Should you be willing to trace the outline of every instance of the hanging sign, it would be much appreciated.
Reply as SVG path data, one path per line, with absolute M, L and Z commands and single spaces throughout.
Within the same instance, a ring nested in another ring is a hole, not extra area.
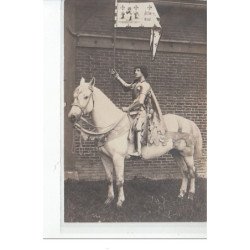
M 146 28 L 151 28 L 150 47 L 151 52 L 152 50 L 152 59 L 154 59 L 158 45 L 161 35 L 161 26 L 159 22 L 160 18 L 153 2 L 141 3 L 131 3 L 126 2 L 122 3 L 117 3 L 117 7 L 115 13 L 115 23 L 114 28 L 137 28 L 141 27 Z

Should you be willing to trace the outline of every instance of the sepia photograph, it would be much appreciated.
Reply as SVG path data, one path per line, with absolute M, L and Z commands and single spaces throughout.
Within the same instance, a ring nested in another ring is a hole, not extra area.
M 54 249 L 56 244 L 60 250 L 75 248 L 112 250 L 117 249 L 205 249 L 229 248 L 244 249 L 249 245 L 248 236 L 249 206 L 248 197 L 249 169 L 248 165 L 249 137 L 249 73 L 250 37 L 247 32 L 249 15 L 248 1 L 161 0 L 54 0 L 30 1 L 2 1 L 2 21 L 1 58 L 3 62 L 1 93 L 2 109 L 1 136 L 3 177 L 1 181 L 1 209 L 3 230 L 2 245 L 11 249 L 17 249 L 23 246 L 27 249 Z M 12 79 L 15 74 L 17 80 Z
M 188 222 L 207 222 L 207 65 L 207 14 L 207 5 L 205 0 L 157 0 L 153 1 L 141 0 L 64 0 L 63 5 L 63 114 L 63 216 L 64 223 L 95 223 Z

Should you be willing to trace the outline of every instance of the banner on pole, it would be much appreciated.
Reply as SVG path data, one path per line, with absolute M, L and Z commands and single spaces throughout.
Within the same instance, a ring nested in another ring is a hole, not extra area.
M 136 3 L 123 2 L 117 4 L 115 14 L 115 23 L 114 27 L 117 28 L 129 28 L 127 27 L 136 28 L 140 27 L 147 28 L 151 28 L 150 47 L 151 52 L 152 50 L 152 59 L 154 60 L 156 52 L 161 35 L 161 26 L 159 22 L 160 18 L 153 2 L 141 3 Z

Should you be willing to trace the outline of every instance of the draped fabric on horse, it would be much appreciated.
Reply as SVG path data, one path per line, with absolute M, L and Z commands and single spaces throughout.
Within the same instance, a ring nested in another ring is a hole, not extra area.
M 166 125 L 165 124 L 161 110 L 159 104 L 153 91 L 151 90 L 151 97 L 152 111 L 153 109 L 152 119 L 149 115 L 150 120 L 149 118 L 148 134 L 147 143 L 159 145 L 159 143 L 162 143 L 164 145 L 168 142 Z
M 154 93 L 152 89 L 150 89 L 145 101 L 145 111 L 141 112 L 134 117 L 132 114 L 133 124 L 130 133 L 129 138 L 131 142 L 135 142 L 134 137 L 135 136 L 134 132 L 136 129 L 135 127 L 137 123 L 139 118 L 143 120 L 141 130 L 141 141 L 142 145 L 146 145 L 151 144 L 159 145 L 161 142 L 163 146 L 164 145 L 168 142 L 167 131 L 163 118 L 163 116 L 158 102 Z

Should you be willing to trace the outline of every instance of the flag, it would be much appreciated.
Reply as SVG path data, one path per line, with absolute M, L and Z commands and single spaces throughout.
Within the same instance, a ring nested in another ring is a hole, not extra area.
M 150 49 L 152 52 L 152 59 L 154 60 L 156 52 L 161 36 L 161 28 L 155 28 L 151 29 L 150 45 Z
M 129 2 L 119 3 L 118 4 L 116 0 L 115 15 L 115 21 L 114 28 L 123 28 L 128 27 L 135 28 L 142 27 L 147 28 L 151 28 L 150 47 L 151 52 L 152 50 L 152 60 L 154 60 L 156 52 L 161 35 L 161 26 L 159 22 L 160 18 L 153 2 L 141 3 L 134 3 Z

